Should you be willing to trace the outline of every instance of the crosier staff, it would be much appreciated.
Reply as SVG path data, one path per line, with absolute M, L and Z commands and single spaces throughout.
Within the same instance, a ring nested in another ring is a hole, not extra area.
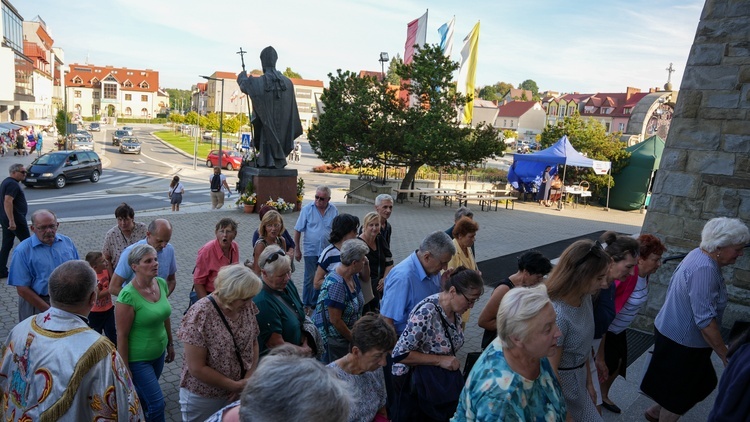
M 241 57 L 242 71 L 246 73 L 246 69 L 244 61 L 244 55 L 248 51 L 244 51 L 241 46 L 240 49 L 236 54 L 239 54 Z M 253 127 L 250 123 L 251 119 L 250 100 L 248 96 L 246 95 L 247 100 L 248 114 L 248 124 L 251 128 L 251 131 Z M 255 139 L 255 135 L 254 130 L 252 134 L 253 136 L 252 140 L 253 139 Z

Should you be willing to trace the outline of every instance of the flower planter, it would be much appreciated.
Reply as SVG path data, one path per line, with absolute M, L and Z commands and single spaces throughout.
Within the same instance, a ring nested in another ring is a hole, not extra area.
M 294 210 L 292 211 L 297 212 L 301 211 L 301 206 L 302 202 L 300 201 L 298 201 L 295 203 Z
M 246 213 L 253 213 L 255 208 L 255 204 L 244 204 L 243 208 L 243 212 Z

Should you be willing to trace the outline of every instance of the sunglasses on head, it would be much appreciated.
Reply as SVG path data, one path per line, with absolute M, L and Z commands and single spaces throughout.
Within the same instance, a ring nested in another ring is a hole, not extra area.
M 270 255 L 266 260 L 266 264 L 271 263 L 275 261 L 281 256 L 286 256 L 285 252 L 282 250 L 278 250 Z
M 586 254 L 582 257 L 575 263 L 574 267 L 577 267 L 584 263 L 592 254 L 595 250 L 603 250 L 603 247 L 601 243 L 597 240 L 589 249 Z

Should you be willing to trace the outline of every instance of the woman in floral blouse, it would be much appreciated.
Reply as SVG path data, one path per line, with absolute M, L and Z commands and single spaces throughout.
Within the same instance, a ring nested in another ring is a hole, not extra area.
M 444 284 L 442 292 L 429 296 L 416 305 L 410 314 L 406 327 L 402 333 L 392 353 L 394 363 L 392 372 L 393 376 L 394 393 L 398 403 L 407 403 L 412 399 L 406 395 L 411 394 L 406 386 L 408 379 L 407 375 L 411 367 L 422 365 L 438 366 L 450 371 L 457 371 L 461 365 L 455 355 L 464 343 L 464 335 L 461 326 L 461 314 L 472 307 L 479 299 L 483 292 L 483 281 L 478 272 L 459 266 Z M 418 414 L 402 415 L 390 415 L 393 420 L 426 420 L 420 409 L 413 409 Z M 458 395 L 454 398 L 443 398 L 444 401 L 458 400 Z
M 257 365 L 259 354 L 258 334 L 259 328 L 256 318 L 258 310 L 252 299 L 262 288 L 260 279 L 247 267 L 238 264 L 222 267 L 214 282 L 215 290 L 192 306 L 183 318 L 177 338 L 184 342 L 185 355 L 181 377 L 179 398 L 183 421 L 203 421 L 218 410 L 237 399 Z

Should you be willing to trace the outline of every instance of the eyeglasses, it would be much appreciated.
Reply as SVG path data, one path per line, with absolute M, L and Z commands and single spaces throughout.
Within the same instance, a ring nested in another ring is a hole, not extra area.
M 280 250 L 273 253 L 266 259 L 265 263 L 267 264 L 271 263 L 275 261 L 281 256 L 286 256 L 286 255 L 283 250 Z
M 23 174 L 27 174 L 27 171 L 25 170 L 17 170 L 16 172 Z
M 323 197 L 316 195 L 314 196 L 315 200 L 326 201 L 330 199 L 330 198 Z
M 466 299 L 468 303 L 473 305 L 474 304 L 478 302 L 480 300 L 481 296 L 476 298 L 477 299 L 470 299 L 466 296 L 464 292 L 461 292 L 461 295 Z
M 596 250 L 596 249 L 603 250 L 603 246 L 598 240 L 589 248 L 588 252 L 575 263 L 574 268 L 578 267 L 579 266 L 585 262 L 592 253 L 592 252 Z
M 56 223 L 54 224 L 42 226 L 35 226 L 35 229 L 43 232 L 49 230 L 55 230 L 58 228 L 59 224 L 60 223 Z

